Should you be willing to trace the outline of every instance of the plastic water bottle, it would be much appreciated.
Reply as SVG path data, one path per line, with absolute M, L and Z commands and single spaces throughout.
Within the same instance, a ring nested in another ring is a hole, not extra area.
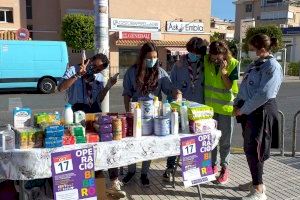
M 2 145 L 3 151 L 6 151 L 15 149 L 15 132 L 12 130 L 11 125 L 8 124 L 6 130 L 2 132 Z
M 171 115 L 171 134 L 178 135 L 179 131 L 179 118 L 178 113 L 176 109 L 173 109 Z
M 183 102 L 182 101 L 182 105 L 180 109 L 181 123 L 181 128 L 183 133 L 186 133 L 187 131 L 189 126 L 188 121 L 188 110 L 186 104 Z
M 155 96 L 154 99 L 154 117 L 156 117 L 160 116 L 160 104 L 159 100 L 157 96 Z
M 133 136 L 137 138 L 142 136 L 142 116 L 140 106 L 138 103 L 134 111 L 134 121 L 133 132 Z
M 67 104 L 65 105 L 64 114 L 64 121 L 66 125 L 73 124 L 74 120 L 73 109 L 72 111 L 72 106 L 71 104 Z
M 170 119 L 171 115 L 171 106 L 168 101 L 169 100 L 165 100 L 164 104 L 163 105 L 163 116 L 165 117 L 169 117 Z

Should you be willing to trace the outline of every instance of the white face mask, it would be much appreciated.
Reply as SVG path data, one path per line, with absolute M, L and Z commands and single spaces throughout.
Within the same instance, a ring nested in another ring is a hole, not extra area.
M 249 58 L 254 61 L 258 59 L 258 56 L 256 55 L 256 51 L 249 51 L 248 54 Z

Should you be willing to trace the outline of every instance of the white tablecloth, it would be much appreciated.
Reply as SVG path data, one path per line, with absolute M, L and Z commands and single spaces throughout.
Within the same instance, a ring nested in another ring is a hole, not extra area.
M 163 137 L 153 136 L 144 136 L 140 138 L 125 138 L 119 141 L 102 142 L 91 144 L 80 144 L 51 149 L 46 148 L 25 150 L 16 150 L 9 152 L 0 152 L 0 179 L 19 180 L 28 180 L 46 178 L 51 177 L 51 153 L 83 148 L 94 146 L 95 150 L 95 170 L 105 170 L 111 168 L 119 167 L 147 160 L 153 160 L 170 156 L 179 155 L 180 153 L 180 137 L 192 136 L 189 134 L 181 134 L 177 136 L 172 135 Z M 214 148 L 217 144 L 221 135 L 221 131 L 216 130 L 212 131 L 211 130 L 213 147 Z

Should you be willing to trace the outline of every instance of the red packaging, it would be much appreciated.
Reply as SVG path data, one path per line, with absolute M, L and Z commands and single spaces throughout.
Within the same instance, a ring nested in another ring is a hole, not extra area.
M 133 135 L 133 114 L 131 113 L 126 113 L 126 125 L 127 123 L 126 127 L 127 131 L 126 130 L 127 134 L 126 132 L 126 137 L 132 137 Z
M 120 116 L 122 123 L 122 138 L 125 138 L 127 135 L 128 130 L 127 127 L 127 120 L 126 116 L 122 116 L 121 118 Z
M 86 135 L 87 143 L 94 143 L 99 142 L 99 138 L 100 139 L 98 134 L 94 133 L 89 133 Z
M 63 137 L 63 145 L 71 145 L 75 144 L 75 136 L 70 135 L 72 136 L 70 136 L 66 135 L 64 136 Z

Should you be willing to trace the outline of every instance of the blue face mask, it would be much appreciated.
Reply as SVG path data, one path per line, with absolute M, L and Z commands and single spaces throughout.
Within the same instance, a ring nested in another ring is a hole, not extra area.
M 158 59 L 156 58 L 152 59 L 146 59 L 146 67 L 149 68 L 153 68 L 157 62 Z
M 198 62 L 200 58 L 201 57 L 193 53 L 188 53 L 188 57 L 191 62 Z

